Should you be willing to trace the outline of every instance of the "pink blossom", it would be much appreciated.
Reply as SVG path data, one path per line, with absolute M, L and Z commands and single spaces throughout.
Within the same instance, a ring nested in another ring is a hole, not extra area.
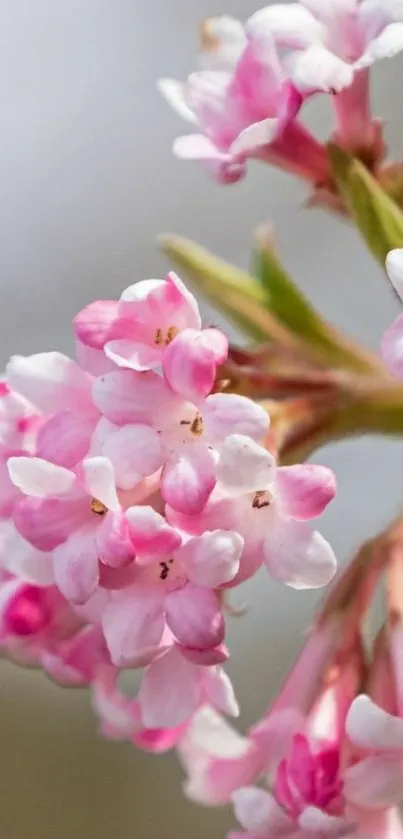
M 111 594 L 102 619 L 105 636 L 113 662 L 119 666 L 127 666 L 157 654 L 166 625 L 184 649 L 187 659 L 197 659 L 196 651 L 213 650 L 222 642 L 224 635 L 224 623 L 219 600 L 213 589 L 234 577 L 238 570 L 243 541 L 237 533 L 224 531 L 207 532 L 182 544 L 174 532 L 169 533 L 163 518 L 147 507 L 129 509 L 126 514 L 132 534 L 137 560 L 130 585 Z M 152 560 L 158 551 L 158 561 Z
M 57 585 L 68 600 L 78 603 L 86 602 L 97 587 L 100 580 L 100 562 L 113 568 L 129 563 L 133 557 L 133 547 L 128 534 L 128 528 L 117 496 L 112 465 L 105 457 L 95 457 L 84 460 L 79 474 L 36 457 L 12 457 L 8 462 L 11 479 L 27 497 L 18 503 L 14 511 L 14 522 L 21 535 L 39 551 L 53 552 L 54 574 Z
M 35 443 L 35 452 L 39 457 L 68 468 L 74 468 L 80 460 L 88 454 L 93 433 L 99 418 L 99 413 L 92 401 L 92 384 L 93 378 L 74 361 L 58 352 L 49 352 L 26 356 L 14 356 L 7 365 L 7 375 L 10 385 L 31 402 L 42 416 Z
M 197 159 L 204 163 L 216 179 L 223 183 L 233 183 L 245 175 L 247 158 L 254 158 L 277 164 L 296 173 L 312 182 L 323 181 L 327 175 L 326 157 L 323 148 L 303 126 L 293 119 L 300 107 L 300 99 L 287 83 L 287 78 L 270 35 L 247 37 L 240 23 L 231 18 L 223 17 L 206 22 L 203 35 L 204 47 L 201 58 L 202 69 L 190 75 L 183 85 L 169 78 L 160 81 L 160 90 L 180 115 L 199 128 L 201 133 L 181 137 L 174 143 L 174 154 L 183 159 Z
M 253 37 L 271 35 L 280 47 L 288 47 L 292 52 L 288 58 L 291 77 L 297 89 L 304 95 L 321 90 L 335 94 L 334 103 L 338 122 L 336 138 L 340 143 L 354 151 L 370 149 L 377 160 L 383 151 L 379 125 L 372 121 L 370 112 L 368 68 L 378 60 L 392 57 L 403 49 L 403 12 L 399 0 L 302 0 L 298 3 L 283 4 L 277 3 L 266 7 L 255 13 L 247 23 L 247 33 Z
M 200 667 L 185 660 L 175 648 L 170 648 L 145 669 L 137 699 L 131 699 L 120 691 L 118 684 L 118 670 L 107 664 L 99 668 L 94 682 L 93 699 L 94 708 L 100 720 L 103 732 L 110 738 L 128 740 L 147 751 L 160 752 L 167 750 L 182 742 L 198 708 L 205 707 L 206 701 L 227 715 L 237 715 L 239 710 L 230 681 L 219 666 Z
M 175 274 L 170 272 L 164 280 L 147 280 L 139 282 L 127 288 L 116 305 L 106 307 L 107 301 L 99 301 L 90 305 L 76 316 L 74 323 L 77 337 L 81 343 L 97 350 L 103 350 L 108 358 L 117 365 L 139 371 L 148 370 L 163 366 L 164 374 L 173 390 L 190 399 L 206 396 L 211 390 L 216 376 L 216 365 L 225 361 L 227 354 L 227 339 L 218 329 L 202 329 L 197 301 Z
M 400 379 L 403 378 L 403 315 L 399 315 L 392 325 L 388 328 L 383 337 L 381 347 L 384 360 L 392 374 Z M 388 276 L 399 298 L 403 301 L 403 249 L 396 249 L 389 252 L 386 262 L 386 268 Z
M 166 512 L 173 523 L 190 533 L 201 532 L 206 528 L 225 527 L 236 530 L 244 537 L 245 545 L 238 582 L 252 575 L 263 561 L 272 577 L 295 588 L 313 588 L 323 586 L 332 579 L 336 569 L 336 560 L 330 546 L 318 532 L 310 530 L 305 521 L 319 516 L 335 495 L 335 482 L 333 473 L 327 468 L 309 464 L 277 468 L 274 457 L 251 439 L 241 434 L 233 434 L 227 437 L 221 448 L 217 469 L 218 487 L 199 516 L 178 515 L 172 509 Z
M 190 513 L 200 512 L 205 505 L 216 483 L 216 453 L 229 433 L 238 431 L 261 441 L 265 438 L 269 424 L 268 416 L 264 410 L 247 398 L 233 394 L 213 394 L 197 404 L 185 401 L 173 392 L 164 380 L 154 372 L 139 373 L 127 370 L 119 370 L 96 379 L 92 396 L 97 406 L 109 422 L 118 427 L 105 434 L 102 451 L 114 464 L 118 487 L 129 488 L 141 477 L 162 468 L 160 481 L 162 498 L 175 509 Z

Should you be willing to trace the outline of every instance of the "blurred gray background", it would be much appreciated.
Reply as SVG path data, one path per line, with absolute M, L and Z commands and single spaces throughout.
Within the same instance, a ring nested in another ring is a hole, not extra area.
M 258 221 L 273 220 L 284 261 L 324 314 L 374 348 L 397 309 L 380 270 L 374 265 L 352 229 L 327 215 L 301 209 L 304 189 L 284 174 L 254 166 L 241 185 L 217 188 L 196 165 L 178 162 L 171 155 L 172 140 L 187 128 L 159 97 L 154 83 L 160 75 L 182 77 L 195 66 L 198 22 L 204 17 L 227 12 L 245 19 L 258 6 L 250 0 L 15 0 L 0 0 L 0 339 L 3 364 L 11 353 L 73 348 L 69 322 L 78 309 L 96 297 L 113 297 L 134 280 L 161 275 L 166 266 L 154 246 L 158 232 L 170 230 L 192 237 L 239 264 L 247 265 L 250 237 Z M 150 758 L 125 745 L 101 741 L 86 693 L 59 689 L 37 674 L 2 664 L 0 671 L 0 835 L 6 839 L 124 839 L 149 837 L 207 839 L 222 837 L 233 819 L 228 812 L 199 809 L 184 800 L 180 790 L 181 774 L 174 757 Z M 230 621 L 231 673 L 244 710 L 240 726 L 250 723 L 263 709 L 289 665 L 307 627 L 316 597 L 272 586 L 263 574 L 240 593 L 250 609 L 244 618 Z M 396 511 L 403 496 L 403 476 L 397 443 L 368 440 L 330 447 L 319 458 L 336 469 L 340 494 L 323 520 L 323 532 L 332 542 L 342 563 L 365 536 L 378 530 Z M 401 86 L 403 63 L 396 61 L 376 69 L 374 89 L 375 111 L 387 120 L 392 153 L 403 157 Z M 316 101 L 308 117 L 320 135 L 327 136 L 332 122 L 325 102 Z

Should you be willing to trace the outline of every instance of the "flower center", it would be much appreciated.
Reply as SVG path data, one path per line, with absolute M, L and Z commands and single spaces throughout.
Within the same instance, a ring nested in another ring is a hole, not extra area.
M 261 509 L 269 506 L 272 502 L 273 498 L 271 494 L 268 491 L 264 490 L 256 492 L 253 498 L 252 504 L 252 508 L 257 509 Z
M 174 326 L 171 326 L 165 331 L 160 327 L 156 329 L 154 337 L 154 343 L 158 346 L 164 345 L 168 346 L 176 336 L 179 332 L 178 328 Z
M 99 516 L 103 516 L 108 512 L 108 508 L 98 499 L 94 497 L 91 501 L 90 507 L 92 512 Z
M 203 418 L 200 413 L 196 413 L 196 414 L 193 420 L 181 420 L 180 423 L 183 426 L 188 426 L 191 433 L 195 436 L 201 436 L 203 433 Z

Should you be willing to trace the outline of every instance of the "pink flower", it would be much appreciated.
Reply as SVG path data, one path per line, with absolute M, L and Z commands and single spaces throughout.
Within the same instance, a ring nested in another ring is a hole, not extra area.
M 383 337 L 381 346 L 383 357 L 391 373 L 400 379 L 403 378 L 403 315 L 399 315 L 392 325 L 388 328 Z M 388 276 L 392 284 L 400 299 L 403 301 L 403 249 L 396 249 L 389 252 L 386 262 L 386 268 Z
M 146 280 L 127 287 L 116 306 L 103 301 L 91 304 L 78 314 L 74 322 L 77 337 L 81 343 L 97 350 L 103 350 L 108 358 L 119 366 L 141 371 L 163 366 L 165 376 L 173 390 L 190 399 L 206 396 L 211 390 L 215 379 L 216 365 L 225 361 L 227 354 L 227 339 L 218 329 L 202 329 L 197 301 L 177 276 L 172 272 L 163 280 Z
M 247 33 L 253 37 L 271 35 L 280 47 L 287 47 L 292 51 L 289 61 L 291 77 L 297 89 L 304 95 L 321 90 L 335 94 L 334 101 L 338 123 L 336 138 L 340 143 L 354 151 L 361 149 L 372 149 L 376 160 L 383 152 L 379 126 L 372 121 L 370 113 L 368 68 L 378 60 L 392 57 L 403 49 L 403 13 L 399 0 L 320 0 L 301 0 L 301 3 L 273 4 L 255 13 L 247 23 Z
M 229 433 L 238 431 L 263 441 L 270 423 L 264 410 L 247 398 L 235 395 L 214 394 L 197 403 L 186 402 L 174 393 L 160 376 L 152 372 L 139 373 L 134 371 L 120 370 L 101 377 L 95 381 L 93 395 L 95 403 L 108 421 L 118 427 L 105 434 L 102 451 L 114 464 L 118 487 L 129 488 L 141 477 L 162 468 L 161 479 L 161 492 L 163 499 L 175 509 L 189 513 L 201 512 L 216 483 L 216 453 Z
M 327 468 L 308 464 L 277 468 L 274 457 L 251 439 L 240 434 L 234 434 L 227 437 L 221 448 L 217 471 L 219 486 L 200 516 L 182 516 L 168 509 L 167 515 L 173 523 L 190 533 L 201 532 L 206 528 L 225 527 L 236 529 L 245 539 L 245 547 L 241 565 L 241 573 L 236 582 L 253 574 L 261 562 L 265 563 L 272 577 L 295 588 L 313 588 L 322 586 L 330 581 L 336 571 L 336 560 L 330 546 L 317 531 L 311 531 L 304 522 L 321 514 L 335 494 L 334 474 Z
M 170 749 L 182 741 L 198 710 L 207 701 L 225 713 L 237 716 L 239 710 L 230 681 L 219 666 L 201 667 L 188 662 L 172 647 L 165 652 L 145 670 L 137 699 L 131 699 L 119 691 L 117 684 L 118 670 L 107 664 L 99 668 L 93 686 L 93 705 L 101 723 L 103 733 L 110 738 L 128 740 L 145 750 L 157 753 Z
M 166 625 L 181 645 L 187 658 L 197 660 L 197 650 L 201 660 L 203 651 L 213 649 L 223 642 L 224 622 L 215 588 L 233 578 L 238 570 L 243 541 L 238 534 L 225 531 L 207 532 L 181 545 L 179 536 L 165 524 L 165 520 L 150 508 L 130 508 L 126 514 L 131 531 L 137 559 L 130 585 L 111 594 L 102 619 L 104 632 L 112 660 L 118 666 L 126 666 L 156 656 Z
M 57 585 L 66 598 L 76 603 L 84 603 L 97 588 L 100 578 L 100 562 L 113 568 L 129 563 L 133 557 L 133 547 L 128 534 L 128 528 L 117 497 L 112 465 L 105 457 L 95 457 L 84 460 L 79 474 L 36 457 L 11 457 L 8 463 L 11 478 L 17 487 L 29 497 L 19 502 L 14 511 L 14 522 L 21 535 L 41 552 L 53 551 L 54 573 Z
M 247 38 L 241 24 L 233 19 L 224 17 L 207 21 L 203 34 L 206 48 L 202 54 L 202 69 L 190 75 L 186 83 L 181 84 L 171 79 L 160 80 L 160 90 L 180 115 L 200 128 L 201 132 L 176 139 L 173 152 L 180 158 L 201 160 L 217 180 L 223 183 L 233 183 L 245 175 L 247 158 L 255 158 L 274 163 L 295 172 L 312 182 L 323 181 L 327 172 L 326 159 L 323 147 L 298 123 L 293 120 L 300 106 L 300 99 L 289 86 L 271 37 L 257 35 Z
M 67 468 L 74 468 L 80 460 L 88 454 L 93 433 L 99 418 L 99 413 L 92 401 L 92 386 L 93 378 L 74 361 L 58 352 L 49 352 L 26 356 L 14 356 L 7 365 L 7 375 L 10 385 L 31 402 L 42 416 L 36 439 L 35 453 L 40 457 Z

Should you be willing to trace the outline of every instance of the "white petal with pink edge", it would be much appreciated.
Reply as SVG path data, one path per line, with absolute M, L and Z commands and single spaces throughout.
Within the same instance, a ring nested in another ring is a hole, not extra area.
M 221 444 L 229 433 L 247 436 L 258 442 L 263 441 L 269 429 L 270 421 L 268 414 L 262 407 L 248 398 L 241 395 L 217 393 L 207 397 L 203 407 L 203 418 L 205 431 L 208 438 L 214 445 Z
M 244 543 L 243 539 L 238 533 L 231 531 L 219 530 L 215 531 L 208 531 L 200 536 L 189 540 L 180 550 L 177 555 L 177 559 L 185 569 L 190 580 L 197 585 L 213 589 L 233 579 L 239 570 L 240 560 Z
M 208 702 L 221 712 L 230 716 L 236 717 L 239 716 L 240 710 L 234 691 L 232 684 L 228 676 L 220 666 L 213 666 L 205 669 L 203 682 L 203 686 Z
M 271 34 L 277 44 L 297 48 L 306 48 L 313 44 L 320 44 L 325 36 L 325 29 L 309 10 L 299 3 L 273 4 L 265 7 L 253 14 L 247 23 L 246 28 L 249 35 L 257 36 L 267 33 Z
M 21 457 L 10 457 L 7 463 L 10 477 L 14 485 L 18 487 L 24 494 L 38 498 L 42 498 L 67 495 L 72 491 L 77 481 L 76 476 L 72 471 L 37 457 Z
M 389 750 L 403 749 L 403 720 L 388 713 L 373 702 L 369 696 L 362 694 L 354 699 L 346 719 L 346 731 L 351 741 L 359 747 L 370 750 Z
M 376 810 L 393 806 L 403 801 L 403 752 L 394 753 L 368 757 L 345 770 L 343 778 L 344 782 L 343 792 L 347 800 L 357 806 L 372 810 Z
M 83 409 L 91 406 L 91 377 L 77 363 L 61 353 L 55 352 L 48 352 L 27 356 L 13 356 L 6 367 L 8 382 L 12 387 L 27 398 L 44 413 L 51 414 L 66 409 Z
M 119 502 L 116 490 L 114 470 L 112 464 L 108 458 L 100 456 L 96 456 L 83 461 L 82 466 L 85 488 L 89 496 L 99 501 L 106 506 L 108 510 L 115 511 L 119 509 Z
M 236 816 L 240 824 L 249 832 L 257 836 L 265 837 L 269 836 L 271 830 L 275 836 L 277 831 L 284 830 L 291 826 L 290 821 L 271 795 L 263 790 L 256 787 L 244 787 L 233 793 L 232 798 Z
M 266 490 L 273 484 L 276 470 L 276 463 L 273 455 L 249 437 L 238 434 L 228 435 L 220 451 L 219 460 L 217 466 L 217 478 L 223 486 L 231 492 L 242 493 Z
M 399 249 L 394 249 L 388 253 L 386 260 L 386 269 L 388 276 L 398 295 L 403 301 L 403 248 Z
M 312 531 L 305 523 L 281 517 L 273 508 L 273 513 L 267 521 L 267 530 L 263 545 L 264 560 L 269 572 L 274 579 L 297 589 L 318 588 L 323 586 L 330 582 L 336 572 L 337 564 L 334 553 L 328 542 L 316 531 Z
M 165 518 L 149 506 L 130 507 L 126 512 L 126 516 L 130 530 L 132 543 L 136 554 L 136 564 L 145 565 L 155 561 L 170 558 L 180 546 L 182 540 L 180 534 L 166 522 Z
M 123 489 L 131 489 L 143 478 L 151 475 L 163 465 L 163 450 L 160 437 L 154 429 L 149 426 L 140 424 L 129 424 L 111 432 L 106 437 L 102 445 L 103 452 L 113 465 L 117 486 Z

